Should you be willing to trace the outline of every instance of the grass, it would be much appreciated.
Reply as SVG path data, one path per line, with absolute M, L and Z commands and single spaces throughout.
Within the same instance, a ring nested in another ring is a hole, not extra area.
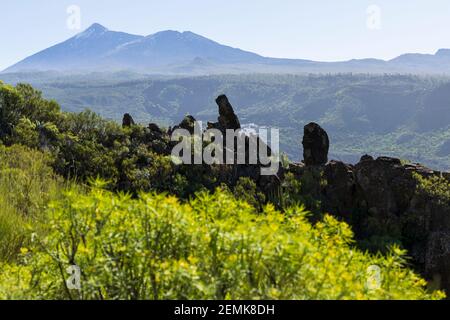
M 51 159 L 45 154 L 19 145 L 15 145 L 11 147 L 0 146 L 0 261 L 10 261 L 15 259 L 21 247 L 25 245 L 29 240 L 28 228 L 31 224 L 36 230 L 40 229 L 41 224 L 45 218 L 45 209 L 49 201 L 56 199 L 63 188 L 64 182 L 55 176 L 49 166 Z

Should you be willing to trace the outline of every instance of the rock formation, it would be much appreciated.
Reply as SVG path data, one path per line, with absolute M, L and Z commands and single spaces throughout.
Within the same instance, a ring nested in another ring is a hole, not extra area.
M 328 135 L 325 130 L 321 128 L 317 123 L 311 123 L 306 125 L 304 129 L 303 145 L 304 163 L 308 166 L 325 165 L 328 161 L 329 143 L 329 139 Z
M 163 132 L 157 124 L 151 123 L 148 125 L 148 129 L 151 130 L 149 131 L 155 134 L 159 134 L 162 135 L 163 133 Z
M 219 108 L 219 117 L 217 123 L 208 123 L 208 127 L 218 129 L 223 132 L 227 129 L 231 129 L 236 130 L 241 129 L 241 126 L 239 120 L 234 111 L 233 108 L 228 99 L 225 95 L 221 95 L 215 100 Z
M 367 155 L 363 155 L 360 160 L 360 162 L 367 161 L 371 161 L 375 159 L 371 156 L 366 154 Z
M 179 125 L 178 125 L 174 127 L 169 130 L 169 134 L 171 135 L 174 131 L 178 129 L 182 129 L 187 130 L 192 136 L 194 133 L 196 120 L 193 116 L 189 115 L 186 115 Z
M 349 214 L 353 211 L 355 189 L 356 189 L 354 173 L 353 172 L 353 166 L 335 160 L 328 162 L 323 171 L 325 180 L 328 182 L 323 191 L 324 196 L 327 201 L 323 204 L 326 206 L 325 211 L 330 212 L 345 219 L 346 221 L 350 220 Z
M 277 196 L 280 190 L 282 172 L 281 163 L 276 174 L 267 176 L 261 175 L 261 170 L 264 166 L 260 160 L 259 154 L 256 155 L 256 164 L 249 161 L 249 147 L 250 143 L 257 146 L 257 150 L 261 149 L 266 150 L 269 157 L 273 154 L 269 146 L 261 140 L 258 136 L 245 134 L 241 129 L 240 121 L 235 113 L 233 108 L 228 99 L 224 94 L 215 99 L 218 106 L 219 112 L 218 122 L 214 123 L 208 123 L 208 129 L 218 129 L 226 138 L 226 132 L 228 129 L 240 131 L 240 134 L 245 135 L 245 163 L 241 164 L 237 162 L 238 157 L 237 152 L 237 138 L 233 143 L 225 139 L 224 144 L 225 149 L 234 151 L 234 165 L 231 166 L 232 173 L 230 177 L 231 184 L 235 183 L 242 177 L 248 177 L 255 181 L 258 187 L 266 194 L 267 198 L 275 202 L 278 200 Z M 226 153 L 224 149 L 224 158 Z
M 305 165 L 294 165 L 288 170 L 299 179 L 305 176 L 319 177 L 316 182 L 322 211 L 330 213 L 350 224 L 361 246 L 370 250 L 383 250 L 387 244 L 400 243 L 406 248 L 415 268 L 434 284 L 450 293 L 450 201 L 441 199 L 420 188 L 418 176 L 426 178 L 442 176 L 450 182 L 450 174 L 437 172 L 418 164 L 406 164 L 396 158 L 382 157 L 376 159 L 365 154 L 357 165 L 352 165 L 337 161 L 331 161 L 326 165 L 329 142 L 326 132 L 316 124 L 310 124 L 305 127 L 305 136 L 303 142 L 305 150 Z
M 407 164 L 395 158 L 381 157 L 376 159 L 369 155 L 362 156 L 360 162 L 354 165 L 332 160 L 328 163 L 328 153 L 330 145 L 328 134 L 317 124 L 311 123 L 304 127 L 303 145 L 304 149 L 304 163 L 293 164 L 286 170 L 282 169 L 274 176 L 261 176 L 262 163 L 250 164 L 247 155 L 245 164 L 220 165 L 214 166 L 202 165 L 198 170 L 204 175 L 216 173 L 216 182 L 234 186 L 241 177 L 247 177 L 253 180 L 269 201 L 275 204 L 279 204 L 285 172 L 299 180 L 303 191 L 299 191 L 304 198 L 317 200 L 320 213 L 327 212 L 350 224 L 360 247 L 371 251 L 384 250 L 388 244 L 399 243 L 406 249 L 416 270 L 438 287 L 446 290 L 450 295 L 450 202 L 422 189 L 417 176 L 426 178 L 442 176 L 450 182 L 450 173 L 442 173 L 434 171 L 417 164 Z M 196 120 L 191 116 L 186 116 L 181 123 L 167 133 L 154 124 L 147 126 L 145 138 L 158 153 L 169 154 L 175 142 L 170 143 L 170 135 L 176 128 L 185 129 L 193 133 Z M 241 128 L 240 122 L 226 96 L 219 96 L 216 101 L 219 108 L 218 123 L 208 123 L 208 128 L 219 129 L 223 134 L 228 129 L 236 130 Z M 127 128 L 135 123 L 129 114 L 124 116 L 123 125 Z M 257 143 L 264 143 L 257 137 L 246 136 L 246 152 L 250 139 L 257 139 Z M 235 160 L 237 156 L 237 150 L 233 149 Z
M 131 115 L 127 113 L 126 113 L 123 118 L 122 125 L 123 128 L 127 127 L 131 127 L 131 126 L 135 125 L 135 123 Z
M 419 187 L 419 183 L 415 175 L 427 178 L 434 176 L 440 176 L 439 172 L 434 171 L 417 164 L 402 164 L 399 159 L 385 157 L 381 157 L 375 160 L 359 162 L 354 168 L 354 175 L 357 192 L 354 196 L 354 211 L 367 212 L 357 227 L 360 238 L 369 237 L 379 237 L 399 239 L 412 258 L 417 269 L 429 279 L 439 282 L 439 286 L 450 292 L 450 203 L 446 203 Z

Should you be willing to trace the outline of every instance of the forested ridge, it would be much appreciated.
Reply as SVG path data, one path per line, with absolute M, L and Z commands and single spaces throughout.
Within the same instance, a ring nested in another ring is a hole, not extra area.
M 294 161 L 300 161 L 302 150 L 298 147 L 303 126 L 312 121 L 319 123 L 331 134 L 333 141 L 330 151 L 333 157 L 347 162 L 356 163 L 363 154 L 387 155 L 422 163 L 436 169 L 449 170 L 450 157 L 449 114 L 450 98 L 448 77 L 386 74 L 382 75 L 348 74 L 274 75 L 234 75 L 191 77 L 159 77 L 122 72 L 110 74 L 68 75 L 55 73 L 3 74 L 3 79 L 9 83 L 30 82 L 42 91 L 45 97 L 57 100 L 65 111 L 80 112 L 88 108 L 108 119 L 120 121 L 124 112 L 130 113 L 138 123 L 156 122 L 165 128 L 179 123 L 187 113 L 199 120 L 206 121 L 213 120 L 216 112 L 213 99 L 224 92 L 231 97 L 243 125 L 251 125 L 275 127 L 281 129 L 281 149 Z

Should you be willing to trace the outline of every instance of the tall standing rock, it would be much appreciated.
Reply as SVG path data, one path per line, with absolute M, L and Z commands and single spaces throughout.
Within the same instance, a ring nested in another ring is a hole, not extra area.
M 280 192 L 280 188 L 281 182 L 279 177 L 282 173 L 281 164 L 278 168 L 278 171 L 271 175 L 265 176 L 261 174 L 262 167 L 269 167 L 261 163 L 261 159 L 258 150 L 266 150 L 268 156 L 272 155 L 272 151 L 267 144 L 256 135 L 248 135 L 243 131 L 241 131 L 241 124 L 235 112 L 226 95 L 221 95 L 216 100 L 219 110 L 218 122 L 212 123 L 208 122 L 208 129 L 216 129 L 222 132 L 226 138 L 226 130 L 231 130 L 240 131 L 239 134 L 243 135 L 245 140 L 245 163 L 237 164 L 238 157 L 237 138 L 235 138 L 234 142 L 224 139 L 224 150 L 223 154 L 225 158 L 227 150 L 232 150 L 234 154 L 234 165 L 232 165 L 232 171 L 230 179 L 233 185 L 242 177 L 248 177 L 255 181 L 260 190 L 264 192 L 268 199 L 275 203 L 279 202 L 278 196 Z M 250 142 L 257 147 L 256 162 L 255 164 L 250 163 Z
M 212 123 L 208 121 L 208 129 L 216 129 L 222 132 L 224 139 L 224 146 L 225 148 L 223 152 L 224 160 L 225 160 L 226 153 L 225 149 L 229 148 L 231 151 L 232 147 L 235 154 L 235 164 L 237 155 L 236 156 L 237 147 L 236 143 L 238 139 L 234 139 L 234 143 L 226 140 L 226 130 L 240 130 L 241 128 L 240 122 L 231 105 L 226 95 L 221 95 L 215 100 L 219 108 L 219 113 L 218 122 Z
M 132 127 L 130 126 L 135 125 L 135 123 L 131 115 L 127 113 L 126 113 L 123 118 L 122 125 L 123 128 L 128 127 Z
M 216 102 L 219 107 L 218 129 L 222 130 L 231 129 L 236 130 L 241 129 L 241 126 L 239 120 L 234 111 L 228 99 L 225 95 L 220 95 L 216 100 Z
M 304 129 L 303 146 L 304 162 L 307 166 L 324 165 L 328 162 L 328 156 L 329 148 L 330 144 L 328 135 L 325 130 L 321 128 L 317 123 L 311 123 L 306 125 Z

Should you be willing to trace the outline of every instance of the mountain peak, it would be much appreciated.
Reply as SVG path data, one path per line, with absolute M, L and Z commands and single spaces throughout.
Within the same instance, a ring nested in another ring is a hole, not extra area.
M 80 33 L 75 37 L 79 39 L 82 38 L 88 38 L 94 36 L 102 35 L 110 30 L 98 23 L 94 23 L 88 28 L 84 31 Z
M 186 38 L 193 38 L 204 39 L 210 40 L 190 31 L 184 31 L 182 32 L 174 30 L 165 30 L 150 35 L 147 37 L 167 37 Z
M 90 30 L 99 32 L 103 32 L 110 31 L 107 28 L 102 25 L 98 23 L 94 23 L 86 30 Z
M 163 30 L 165 31 L 160 31 L 156 33 L 150 35 L 147 37 L 177 37 L 181 35 L 182 34 L 178 31 L 172 30 Z

